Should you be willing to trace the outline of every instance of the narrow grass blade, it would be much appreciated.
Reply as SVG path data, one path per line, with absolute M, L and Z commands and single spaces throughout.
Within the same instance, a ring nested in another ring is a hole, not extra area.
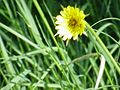
M 0 89 L 1 90 L 10 90 L 13 86 L 14 88 L 14 85 L 18 83 L 22 80 L 23 81 L 25 81 L 25 77 L 29 72 L 30 74 L 30 70 L 26 70 L 24 71 L 17 76 L 12 79 L 10 83 L 7 84 L 7 85 Z
M 101 60 L 99 72 L 96 83 L 95 88 L 95 90 L 98 88 L 99 84 L 103 74 L 105 66 L 105 59 L 103 55 L 101 55 L 101 59 L 99 60 Z

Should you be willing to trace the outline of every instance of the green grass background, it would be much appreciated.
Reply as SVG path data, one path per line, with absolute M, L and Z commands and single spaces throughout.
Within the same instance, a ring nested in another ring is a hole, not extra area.
M 120 53 L 120 19 L 119 21 L 120 15 L 120 0 L 60 0 L 0 0 L 0 89 L 3 90 L 94 90 L 99 72 L 101 59 L 100 58 L 100 53 L 107 57 L 105 52 L 100 50 L 103 48 L 100 46 L 98 47 L 99 43 L 94 37 L 88 33 L 88 37 L 84 35 L 80 36 L 78 41 L 71 40 L 66 47 L 66 43 L 59 37 L 53 35 L 57 32 L 55 29 L 55 18 L 59 13 L 61 9 L 61 5 L 65 7 L 69 5 L 78 7 L 83 10 L 84 10 L 85 14 L 90 14 L 86 18 L 86 20 L 92 27 L 101 39 L 109 51 L 111 56 L 113 56 L 115 62 L 119 67 Z M 111 62 L 109 58 L 105 58 L 105 66 L 104 70 L 98 89 L 101 90 L 120 90 L 120 75 L 114 63 Z M 109 17 L 111 19 L 105 19 Z

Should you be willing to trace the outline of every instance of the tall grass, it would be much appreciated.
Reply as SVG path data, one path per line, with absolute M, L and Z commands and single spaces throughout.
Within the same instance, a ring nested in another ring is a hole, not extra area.
M 93 89 L 100 90 L 119 90 L 120 86 L 119 87 L 120 77 L 119 79 L 120 71 L 119 67 L 120 51 L 120 31 L 119 27 L 120 21 L 120 7 L 119 5 L 120 1 L 118 0 L 112 1 L 114 0 L 95 1 L 97 0 L 70 0 L 69 2 L 66 0 L 0 0 L 0 86 L 1 90 L 95 90 Z M 83 35 L 76 41 L 71 40 L 66 47 L 66 42 L 57 36 L 53 36 L 56 32 L 55 28 L 54 17 L 59 14 L 59 12 L 61 9 L 61 5 L 65 6 L 70 5 L 75 6 L 75 5 L 85 11 L 86 14 L 89 14 L 86 20 L 89 24 L 87 24 L 86 33 L 87 31 L 87 36 Z

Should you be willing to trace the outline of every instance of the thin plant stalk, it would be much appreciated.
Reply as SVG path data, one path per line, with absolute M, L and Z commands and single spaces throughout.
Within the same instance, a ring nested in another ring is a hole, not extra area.
M 88 29 L 89 32 L 93 35 L 97 42 L 98 42 L 99 46 L 97 44 L 98 48 L 100 47 L 102 52 L 100 52 L 106 59 L 109 63 L 109 60 L 112 64 L 113 62 L 113 64 L 117 70 L 120 75 L 120 68 L 113 57 L 104 44 L 100 38 L 95 32 L 93 28 L 87 23 L 86 24 L 86 25 Z

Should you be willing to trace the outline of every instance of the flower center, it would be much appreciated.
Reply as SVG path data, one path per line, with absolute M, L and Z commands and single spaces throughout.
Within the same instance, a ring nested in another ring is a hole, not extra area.
M 69 26 L 74 27 L 77 25 L 77 21 L 74 19 L 70 19 L 68 23 Z

